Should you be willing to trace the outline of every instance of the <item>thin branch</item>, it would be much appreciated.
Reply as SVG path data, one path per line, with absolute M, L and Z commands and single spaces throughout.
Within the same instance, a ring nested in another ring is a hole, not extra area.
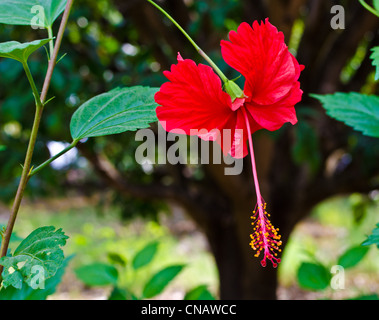
M 65 148 L 60 152 L 49 159 L 40 165 L 36 168 L 31 170 L 28 176 L 29 179 L 40 171 L 54 161 L 72 149 L 78 144 L 79 140 L 74 140 L 70 145 Z
M 31 163 L 40 123 L 44 107 L 44 104 L 52 77 L 61 43 L 64 31 L 66 27 L 70 11 L 74 0 L 68 0 L 63 16 L 59 30 L 57 39 L 53 54 L 50 60 L 42 92 L 40 99 L 35 92 L 36 90 L 32 84 L 33 92 L 37 102 L 35 116 L 31 134 L 26 155 L 22 173 L 20 181 L 10 215 L 6 230 L 2 240 L 1 251 L 1 257 L 5 256 L 7 252 L 12 232 L 15 224 L 26 186 L 28 182 L 28 176 L 30 172 Z M 3 266 L 0 266 L 0 284 L 1 282 L 1 275 L 3 270 Z M 26 68 L 26 70 L 30 82 L 29 76 Z

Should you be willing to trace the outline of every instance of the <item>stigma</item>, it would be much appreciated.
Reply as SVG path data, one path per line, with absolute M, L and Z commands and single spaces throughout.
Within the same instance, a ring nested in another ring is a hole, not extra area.
M 260 264 L 265 268 L 267 264 L 267 260 L 270 260 L 275 269 L 281 261 L 277 254 L 281 252 L 280 246 L 282 245 L 281 237 L 279 234 L 279 229 L 274 227 L 269 219 L 270 215 L 266 210 L 267 204 L 263 201 L 258 201 L 256 206 L 251 217 L 252 221 L 253 231 L 251 235 L 250 234 L 251 240 L 250 245 L 252 249 L 256 251 L 255 257 L 259 257 L 262 252 L 263 254 L 263 258 Z

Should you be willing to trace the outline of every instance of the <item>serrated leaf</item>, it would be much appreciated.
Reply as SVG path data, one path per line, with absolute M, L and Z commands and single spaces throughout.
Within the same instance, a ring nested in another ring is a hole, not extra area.
M 26 63 L 30 55 L 35 51 L 44 45 L 48 43 L 51 39 L 40 39 L 42 40 L 37 40 L 30 42 L 24 43 L 20 43 L 16 41 L 12 41 L 0 43 L 0 57 L 13 59 L 18 61 L 22 63 Z
M 85 138 L 115 134 L 127 131 L 134 131 L 139 129 L 148 127 L 150 123 L 157 121 L 155 110 L 157 105 L 154 100 L 154 96 L 158 89 L 156 88 L 138 86 L 128 88 L 116 89 L 106 93 L 97 96 L 84 103 L 73 115 L 70 126 L 72 138 L 77 141 Z
M 331 276 L 327 269 L 323 266 L 319 264 L 309 263 L 302 263 L 298 271 L 297 276 L 299 284 L 302 288 L 310 290 L 323 290 L 327 288 L 330 282 Z
M 151 298 L 161 293 L 172 280 L 181 272 L 184 267 L 184 265 L 174 265 L 165 268 L 154 275 L 146 284 L 143 291 L 143 296 L 146 298 Z
M 64 10 L 67 2 L 67 0 L 1 0 L 0 5 L 0 23 L 14 25 L 34 25 L 46 28 L 53 25 L 52 24 Z
M 73 256 L 69 256 L 71 257 L 66 258 L 59 269 L 54 276 L 50 278 L 45 281 L 43 289 L 34 289 L 24 283 L 23 284 L 21 289 L 15 289 L 14 287 L 10 286 L 4 289 L 0 289 L 0 300 L 46 300 L 48 296 L 52 295 L 56 290 L 57 286 L 59 285 L 61 281 L 66 268 L 69 262 Z
M 206 285 L 201 285 L 197 287 L 196 287 L 188 292 L 186 294 L 183 300 L 215 300 L 215 299 L 211 293 L 209 291 Z
M 362 260 L 369 250 L 369 248 L 367 247 L 357 246 L 349 249 L 343 254 L 339 257 L 337 264 L 340 265 L 346 269 L 351 268 L 355 266 Z
M 92 286 L 101 286 L 113 284 L 114 286 L 117 282 L 118 278 L 118 272 L 116 268 L 110 265 L 101 263 L 96 263 L 84 266 L 76 269 L 75 273 L 78 278 L 87 285 Z
M 354 92 L 350 93 L 337 93 L 329 95 L 310 95 L 319 100 L 323 105 L 326 110 L 328 115 L 337 120 L 341 121 L 366 135 L 379 138 L 379 97 L 372 95 L 365 95 Z
M 0 259 L 0 264 L 5 267 L 2 274 L 4 287 L 12 286 L 20 290 L 24 281 L 26 283 L 32 287 L 34 278 L 37 272 L 39 277 L 43 276 L 44 280 L 48 279 L 54 276 L 63 263 L 64 258 L 64 254 L 61 247 L 65 245 L 68 238 L 61 229 L 55 230 L 55 227 L 51 226 L 47 227 L 42 227 L 35 230 L 26 238 L 20 244 L 14 252 L 12 256 L 7 256 Z
M 152 242 L 145 246 L 142 250 L 137 253 L 133 259 L 132 264 L 133 268 L 136 270 L 145 266 L 150 263 L 153 259 L 157 251 L 159 243 L 157 242 Z
M 370 57 L 372 59 L 372 63 L 376 68 L 375 80 L 379 80 L 379 47 L 376 47 L 372 48 L 372 50 L 373 52 Z
M 362 244 L 363 246 L 376 245 L 379 249 L 379 223 L 375 226 L 377 227 L 373 229 L 372 234 L 368 236 L 368 237 Z

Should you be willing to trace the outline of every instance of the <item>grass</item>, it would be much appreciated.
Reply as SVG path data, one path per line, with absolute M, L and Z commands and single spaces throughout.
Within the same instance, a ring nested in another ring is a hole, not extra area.
M 217 288 L 217 270 L 213 260 L 213 256 L 206 250 L 206 243 L 203 237 L 196 231 L 177 237 L 172 234 L 167 226 L 161 225 L 156 222 L 137 219 L 127 222 L 121 222 L 118 209 L 110 208 L 105 215 L 101 214 L 91 206 L 87 206 L 54 210 L 49 206 L 37 209 L 32 205 L 25 205 L 22 210 L 14 232 L 23 239 L 33 230 L 41 226 L 52 225 L 63 229 L 70 238 L 64 250 L 66 256 L 75 255 L 58 293 L 55 298 L 60 298 L 61 293 L 65 299 L 82 299 L 83 295 L 92 298 L 106 298 L 110 291 L 110 287 L 92 289 L 85 286 L 76 278 L 74 270 L 79 267 L 97 262 L 110 263 L 108 253 L 116 253 L 126 261 L 126 268 L 118 268 L 120 273 L 118 285 L 139 295 L 144 285 L 152 275 L 167 266 L 177 264 L 185 264 L 186 266 L 176 279 L 172 282 L 165 292 L 156 298 L 182 299 L 187 291 L 199 285 L 207 285 L 211 292 L 216 296 Z M 152 263 L 136 271 L 131 267 L 131 262 L 135 254 L 151 241 L 159 241 L 158 250 Z
M 325 265 L 329 271 L 333 265 L 338 265 L 338 258 L 351 247 L 358 246 L 365 240 L 379 221 L 379 199 L 368 201 L 360 195 L 354 194 L 347 197 L 336 197 L 319 204 L 313 211 L 311 216 L 296 227 L 285 250 L 279 272 L 279 278 L 281 285 L 289 290 L 295 288 L 295 298 L 303 298 L 315 299 L 326 298 L 333 299 L 352 298 L 356 296 L 370 294 L 379 292 L 379 250 L 372 245 L 367 254 L 357 266 L 345 270 L 345 289 L 337 292 L 329 287 L 325 291 L 315 292 L 302 290 L 297 283 L 297 270 L 304 261 Z
M 58 291 L 53 298 L 58 299 L 105 299 L 110 291 L 111 287 L 93 288 L 87 287 L 76 278 L 74 269 L 78 267 L 96 262 L 110 263 L 108 253 L 116 253 L 126 261 L 126 267 L 118 267 L 120 274 L 118 285 L 139 295 L 144 285 L 152 275 L 167 266 L 175 264 L 186 264 L 185 268 L 157 299 L 182 299 L 188 290 L 203 284 L 207 285 L 213 295 L 217 297 L 218 280 L 216 267 L 212 256 L 207 249 L 207 244 L 203 236 L 197 231 L 193 224 L 184 217 L 178 218 L 181 224 L 187 224 L 187 232 L 174 232 L 178 225 L 171 226 L 173 220 L 166 216 L 160 225 L 156 222 L 137 219 L 127 222 L 121 222 L 118 208 L 109 208 L 103 214 L 87 203 L 74 200 L 69 206 L 63 208 L 55 205 L 43 207 L 28 204 L 23 207 L 15 230 L 18 236 L 25 237 L 34 229 L 44 225 L 53 225 L 63 229 L 70 237 L 65 250 L 66 255 L 75 255 Z M 365 257 L 357 266 L 346 271 L 346 289 L 338 292 L 330 288 L 317 292 L 307 291 L 299 287 L 297 280 L 297 271 L 302 263 L 306 261 L 321 263 L 329 268 L 337 263 L 338 257 L 350 247 L 360 245 L 379 221 L 379 200 L 370 201 L 359 195 L 352 195 L 348 197 L 337 197 L 321 203 L 315 208 L 311 216 L 296 227 L 284 252 L 282 262 L 279 269 L 279 299 L 337 299 L 350 298 L 360 295 L 368 295 L 379 291 L 379 250 L 373 246 Z M 158 241 L 159 245 L 157 253 L 152 263 L 136 271 L 130 266 L 134 255 L 151 241 Z

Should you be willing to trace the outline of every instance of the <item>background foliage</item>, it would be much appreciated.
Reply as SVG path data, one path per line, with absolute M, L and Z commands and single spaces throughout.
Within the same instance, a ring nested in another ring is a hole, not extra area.
M 309 95 L 356 91 L 366 94 L 378 93 L 371 48 L 378 45 L 378 18 L 363 9 L 357 1 L 342 1 L 346 11 L 346 30 L 333 30 L 330 26 L 330 3 L 307 0 L 236 1 L 232 0 L 196 1 L 165 1 L 161 2 L 231 79 L 239 76 L 222 61 L 218 42 L 243 21 L 250 22 L 267 17 L 283 32 L 292 51 L 306 68 L 301 79 L 305 97 L 298 107 L 299 124 L 293 128 L 286 126 L 276 134 L 261 132 L 255 135 L 259 166 L 275 225 L 279 225 L 288 244 L 285 254 L 290 256 L 294 253 L 295 226 L 323 201 L 335 195 L 359 192 L 360 197 L 339 203 L 339 207 L 347 210 L 362 221 L 379 213 L 368 208 L 378 206 L 374 191 L 379 186 L 379 145 L 376 139 L 366 136 L 328 117 L 321 105 Z M 171 211 L 174 203 L 183 207 L 206 237 L 217 266 L 220 285 L 215 291 L 220 298 L 275 298 L 278 284 L 276 271 L 259 268 L 248 248 L 249 221 L 248 213 L 254 204 L 250 173 L 247 169 L 240 177 L 223 178 L 223 165 L 203 166 L 139 166 L 133 158 L 137 145 L 132 132 L 108 137 L 99 137 L 78 145 L 79 153 L 60 167 L 43 170 L 31 180 L 27 192 L 29 199 L 38 202 L 42 199 L 60 197 L 68 200 L 77 195 L 88 197 L 101 193 L 93 205 L 100 214 L 107 215 L 111 204 L 113 210 L 119 210 L 122 219 L 145 217 L 150 221 L 160 221 L 158 213 Z M 161 73 L 175 63 L 178 50 L 184 56 L 203 63 L 180 33 L 144 1 L 76 0 L 60 54 L 67 53 L 58 64 L 52 80 L 50 95 L 55 97 L 46 108 L 33 162 L 37 164 L 47 160 L 53 142 L 71 142 L 69 126 L 71 117 L 79 106 L 93 97 L 116 88 L 136 85 L 158 87 L 166 80 Z M 5 204 L 9 204 L 16 188 L 32 121 L 29 108 L 34 104 L 20 63 L 0 58 L 0 197 Z M 316 260 L 296 266 L 298 282 L 308 289 L 325 289 L 330 275 L 328 262 Z M 95 265 L 105 270 L 111 285 L 118 290 L 119 274 L 126 272 L 123 268 L 133 268 L 137 262 L 106 261 L 104 256 L 83 261 L 77 272 L 79 279 L 81 268 Z M 14 39 L 22 42 L 47 38 L 46 30 L 33 30 L 29 27 L 0 25 L 0 43 Z M 45 72 L 46 51 L 42 48 L 30 57 L 30 68 L 40 88 Z M 357 238 L 339 252 L 340 259 L 354 265 L 344 254 L 361 243 L 377 221 L 373 221 Z M 130 298 L 141 294 L 141 289 L 130 287 L 128 291 L 113 292 Z M 361 106 L 375 115 L 376 98 L 371 96 L 372 104 Z M 337 97 L 340 105 L 345 108 L 343 96 L 354 102 L 355 93 Z M 204 286 L 195 292 L 209 296 Z M 166 267 L 162 265 L 152 271 L 151 276 Z M 319 280 L 309 279 L 309 275 L 320 274 Z M 145 286 L 149 279 L 143 279 L 140 286 Z M 376 228 L 369 239 L 376 238 Z M 182 262 L 169 261 L 179 267 Z M 363 257 L 361 251 L 352 256 Z M 292 262 L 278 271 L 288 269 Z

